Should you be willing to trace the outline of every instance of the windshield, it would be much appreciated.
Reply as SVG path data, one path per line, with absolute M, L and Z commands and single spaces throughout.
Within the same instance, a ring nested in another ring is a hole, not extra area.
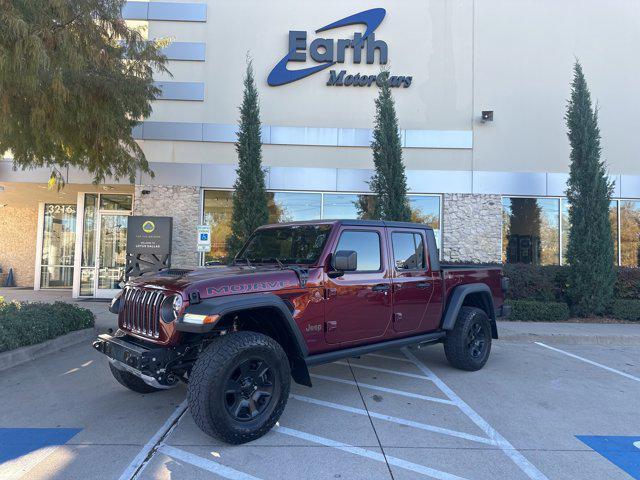
M 312 264 L 316 263 L 323 249 L 331 229 L 331 225 L 299 225 L 264 229 L 256 231 L 238 255 L 236 261 L 248 261 L 252 263 L 273 263 Z

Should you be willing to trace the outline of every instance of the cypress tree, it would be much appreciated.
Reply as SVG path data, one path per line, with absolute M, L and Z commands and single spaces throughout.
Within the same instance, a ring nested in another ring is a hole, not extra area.
M 237 135 L 236 149 L 238 156 L 237 178 L 234 185 L 233 202 L 233 210 L 231 222 L 231 234 L 227 243 L 229 255 L 232 259 L 254 230 L 258 227 L 268 223 L 268 207 L 265 183 L 265 174 L 262 168 L 261 157 L 261 128 L 258 93 L 255 83 L 251 59 L 248 60 L 244 85 L 243 100 L 240 109 L 240 123 Z
M 372 144 L 375 172 L 369 184 L 372 190 L 376 195 L 371 212 L 365 212 L 363 202 L 358 203 L 359 212 L 362 217 L 397 221 L 411 221 L 411 212 L 407 196 L 407 190 L 405 170 L 402 158 L 402 149 L 397 117 L 394 102 L 389 84 L 389 72 L 383 72 L 379 87 L 378 97 L 375 101 L 376 111 Z
M 151 173 L 143 151 L 132 135 L 132 128 L 151 113 L 151 103 L 161 91 L 153 83 L 153 70 L 168 73 L 160 49 L 166 42 L 147 42 L 138 29 L 129 28 L 120 13 L 125 0 L 0 0 L 0 155 L 11 149 L 15 168 L 26 169 L 45 166 L 52 169 L 52 184 L 69 165 L 88 171 L 98 184 L 107 177 L 126 178 L 133 182 L 139 170 Z
M 578 316 L 599 315 L 605 313 L 612 302 L 615 279 L 614 260 L 614 246 L 609 215 L 609 207 L 613 190 L 613 184 L 607 179 L 605 165 L 601 158 L 601 150 L 597 108 L 593 108 L 590 93 L 580 63 L 576 60 L 571 95 L 565 117 L 568 129 L 568 136 L 571 148 L 570 158 L 571 162 L 567 193 L 569 204 L 569 220 L 571 227 L 569 238 L 567 256 L 570 267 L 568 290 L 569 303 L 573 314 Z

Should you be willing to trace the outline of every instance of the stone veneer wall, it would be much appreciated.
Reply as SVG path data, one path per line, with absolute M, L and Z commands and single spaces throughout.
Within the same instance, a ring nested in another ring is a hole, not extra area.
M 37 218 L 38 212 L 37 207 L 27 208 L 3 207 L 0 211 L 0 262 L 3 272 L 0 276 L 0 286 L 5 281 L 11 267 L 13 268 L 16 285 L 20 287 L 34 287 L 34 276 L 37 230 Z
M 196 230 L 200 217 L 200 192 L 198 187 L 184 186 L 162 186 L 136 185 L 135 190 L 135 197 L 133 209 L 133 215 L 166 216 L 173 216 L 172 249 L 172 257 L 171 266 L 177 268 L 192 268 L 198 266 L 198 258 L 196 236 Z M 150 190 L 149 194 L 142 195 L 142 190 Z
M 501 196 L 497 195 L 463 194 L 445 194 L 443 205 L 443 258 L 447 261 L 476 262 L 501 262 L 502 220 Z

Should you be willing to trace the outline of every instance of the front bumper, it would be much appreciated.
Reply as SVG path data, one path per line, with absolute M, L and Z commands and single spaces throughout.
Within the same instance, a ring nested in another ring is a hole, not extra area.
M 178 382 L 178 377 L 168 368 L 180 362 L 184 353 L 179 350 L 167 348 L 154 348 L 145 346 L 122 335 L 113 336 L 106 334 L 101 334 L 93 343 L 94 348 L 108 357 L 111 364 L 120 370 L 126 371 L 140 378 L 148 384 L 156 388 L 170 388 Z

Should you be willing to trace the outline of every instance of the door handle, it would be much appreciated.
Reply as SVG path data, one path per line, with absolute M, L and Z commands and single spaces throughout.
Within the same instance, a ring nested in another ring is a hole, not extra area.
M 388 284 L 377 284 L 372 287 L 371 290 L 375 292 L 388 292 L 390 288 L 390 285 Z
M 417 288 L 424 289 L 428 288 L 431 286 L 431 282 L 420 282 L 416 284 Z

